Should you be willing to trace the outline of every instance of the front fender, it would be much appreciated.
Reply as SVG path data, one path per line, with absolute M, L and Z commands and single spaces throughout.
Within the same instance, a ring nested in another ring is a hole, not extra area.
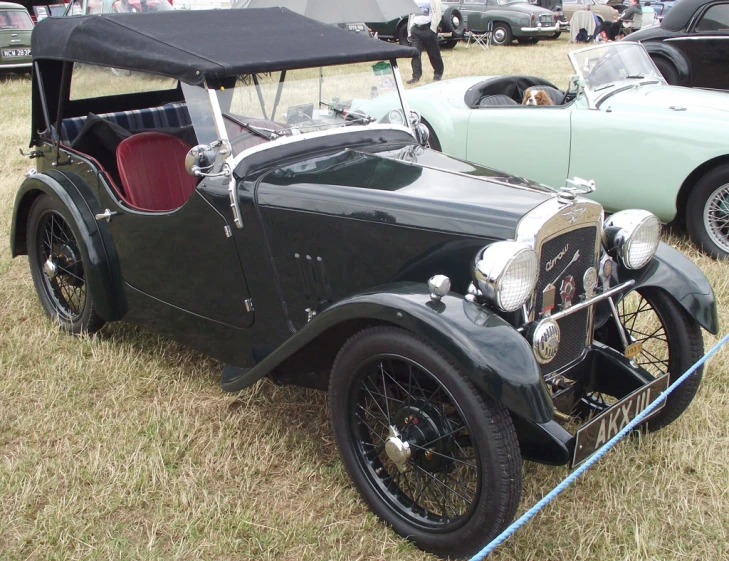
M 70 172 L 64 173 L 57 170 L 51 170 L 47 172 L 35 174 L 25 180 L 17 193 L 13 213 L 10 237 L 11 256 L 27 254 L 27 226 L 29 213 L 34 200 L 42 194 L 55 198 L 65 205 L 73 218 L 75 228 L 80 238 L 82 255 L 88 266 L 84 272 L 96 311 L 106 321 L 115 321 L 120 319 L 126 314 L 127 304 L 121 281 L 121 273 L 116 252 L 108 225 L 95 219 L 95 215 L 104 211 L 85 182 Z
M 635 271 L 628 270 L 623 267 L 616 267 L 613 276 L 615 283 L 621 283 L 630 280 L 635 280 L 634 288 L 649 287 L 662 289 L 674 297 L 679 304 L 704 328 L 712 334 L 719 334 L 719 322 L 715 296 L 708 280 L 697 266 L 680 252 L 661 242 L 653 259 L 645 268 Z
M 426 338 L 452 358 L 479 389 L 517 415 L 534 422 L 545 423 L 553 419 L 553 405 L 544 385 L 530 345 L 512 326 L 495 314 L 463 299 L 460 295 L 452 294 L 445 297 L 439 302 L 432 301 L 425 284 L 408 282 L 392 284 L 342 300 L 323 311 L 276 350 L 250 371 L 239 377 L 222 382 L 225 391 L 237 391 L 261 378 L 295 354 L 331 330 L 355 320 L 378 324 L 389 324 L 398 326 Z

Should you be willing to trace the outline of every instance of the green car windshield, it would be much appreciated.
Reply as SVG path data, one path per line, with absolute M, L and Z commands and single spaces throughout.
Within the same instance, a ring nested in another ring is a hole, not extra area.
M 294 70 L 240 76 L 209 87 L 215 91 L 228 138 L 231 143 L 234 155 L 263 141 L 272 141 L 284 137 L 316 134 L 344 127 L 371 126 L 377 123 L 407 126 L 394 72 L 389 62 L 379 62 Z M 183 84 L 183 90 L 197 137 L 200 142 L 209 143 L 217 138 L 210 113 L 212 109 L 204 89 Z
M 569 56 L 575 70 L 584 83 L 584 90 L 591 103 L 595 103 L 601 98 L 617 90 L 650 82 L 663 81 L 662 76 L 646 52 L 643 46 L 637 43 L 611 43 L 572 52 Z

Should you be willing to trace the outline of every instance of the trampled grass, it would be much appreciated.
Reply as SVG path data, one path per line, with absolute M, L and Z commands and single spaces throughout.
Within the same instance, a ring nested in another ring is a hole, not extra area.
M 432 560 L 382 525 L 359 498 L 341 464 L 328 427 L 325 398 L 321 393 L 262 382 L 238 395 L 223 394 L 219 387 L 220 364 L 151 333 L 125 324 L 109 325 L 91 339 L 62 335 L 41 312 L 25 258 L 11 260 L 6 241 L 0 249 L 0 560 L 70 559 Z M 658 433 L 623 443 L 492 555 L 494 560 L 729 560 L 729 380 L 726 350 L 712 361 L 695 402 L 677 422 Z M 26 76 L 0 77 L 0 232 L 7 241 L 14 196 L 30 163 L 17 152 L 29 139 L 30 82 Z M 467 49 L 462 45 L 444 55 L 447 75 L 523 73 L 543 76 L 564 87 L 570 74 L 566 42 L 560 41 L 528 47 Z M 703 257 L 680 236 L 668 240 L 689 255 L 711 279 L 719 302 L 722 325 L 729 326 L 729 265 Z M 526 463 L 522 512 L 565 477 L 568 470 Z M 705 333 L 706 349 L 717 340 Z M 426 57 L 424 81 L 431 77 Z M 405 80 L 410 75 L 407 63 L 402 65 Z

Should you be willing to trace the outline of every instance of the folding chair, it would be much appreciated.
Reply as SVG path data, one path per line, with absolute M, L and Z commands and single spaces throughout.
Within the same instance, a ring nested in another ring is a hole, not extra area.
M 485 31 L 480 31 L 471 29 L 468 33 L 468 37 L 466 46 L 470 47 L 472 41 L 475 44 L 480 46 L 483 50 L 489 49 L 491 43 L 493 31 L 493 21 L 489 21 Z

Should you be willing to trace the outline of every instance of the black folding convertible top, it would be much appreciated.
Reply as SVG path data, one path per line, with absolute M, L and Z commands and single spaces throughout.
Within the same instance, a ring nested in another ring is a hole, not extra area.
M 142 14 L 108 14 L 44 19 L 36 26 L 32 35 L 33 59 L 51 59 L 103 65 L 130 70 L 144 71 L 173 77 L 189 84 L 198 85 L 207 80 L 253 73 L 412 57 L 416 51 L 314 21 L 284 8 L 157 12 Z

